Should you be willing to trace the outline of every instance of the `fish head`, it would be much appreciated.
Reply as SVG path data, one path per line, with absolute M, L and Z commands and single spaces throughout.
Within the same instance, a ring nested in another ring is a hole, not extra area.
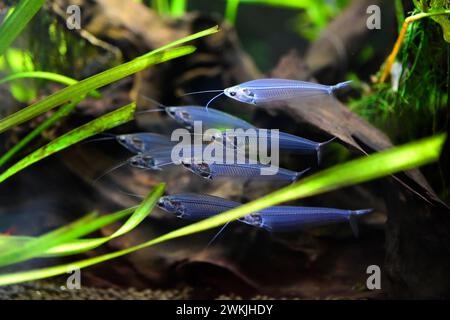
M 194 124 L 194 120 L 193 120 L 191 115 L 185 108 L 181 107 L 167 107 L 165 110 L 170 117 L 183 126 L 187 128 L 193 128 Z
M 203 133 L 204 139 L 204 141 L 211 141 L 211 143 L 217 143 L 220 145 L 224 145 L 226 142 L 226 134 L 217 130 L 214 130 L 214 132 L 205 131 L 204 135 Z
M 196 161 L 195 159 L 185 159 L 181 161 L 182 165 L 190 171 L 197 175 L 202 177 L 206 179 L 212 179 L 212 176 L 211 169 L 208 163 L 200 161 Z
M 144 154 L 139 154 L 135 156 L 134 156 L 127 160 L 127 163 L 134 167 L 140 168 L 143 169 L 158 169 L 155 160 L 152 156 Z
M 181 202 L 174 199 L 170 196 L 162 196 L 164 197 L 160 197 L 157 203 L 157 206 L 161 209 L 169 213 L 176 214 L 177 216 L 181 216 L 183 215 L 185 210 Z
M 119 135 L 115 138 L 120 144 L 129 150 L 133 152 L 141 152 L 145 151 L 145 145 L 143 141 L 138 135 L 134 134 L 122 134 L 124 135 Z
M 224 90 L 224 94 L 230 98 L 231 98 L 238 101 L 250 104 L 255 104 L 255 95 L 251 89 L 239 86 L 232 86 L 234 87 L 227 88 Z
M 262 227 L 263 225 L 263 220 L 260 214 L 256 213 L 251 213 L 253 214 L 249 214 L 239 219 L 240 221 L 253 226 L 258 227 Z

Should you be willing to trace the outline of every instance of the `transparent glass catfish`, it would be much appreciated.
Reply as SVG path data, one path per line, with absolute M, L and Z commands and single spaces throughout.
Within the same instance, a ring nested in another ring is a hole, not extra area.
M 221 90 L 211 90 L 188 93 L 189 94 L 194 94 L 210 92 L 221 92 L 206 103 L 206 110 L 211 102 L 222 95 L 224 95 L 230 98 L 247 104 L 258 105 L 266 104 L 271 102 L 280 101 L 285 101 L 294 100 L 300 98 L 310 97 L 324 95 L 330 95 L 334 92 L 349 85 L 351 81 L 342 82 L 335 85 L 325 85 L 309 82 L 285 79 L 267 78 L 269 79 L 258 79 L 242 83 L 238 85 Z
M 104 137 L 87 141 L 88 142 L 93 142 L 109 140 L 115 140 L 124 147 L 133 153 L 143 153 L 153 151 L 153 150 L 176 145 L 178 143 L 175 141 L 171 141 L 170 137 L 161 134 L 145 132 L 140 133 L 122 134 L 117 135 L 113 134 L 102 134 L 108 137 Z
M 141 114 L 157 112 L 166 112 L 168 115 L 182 126 L 189 129 L 193 129 L 194 125 L 194 122 L 199 121 L 203 123 L 203 129 L 218 129 L 241 128 L 243 129 L 254 128 L 254 126 L 244 120 L 219 110 L 213 109 L 208 110 L 201 106 L 190 105 L 178 106 L 167 106 L 149 97 L 142 97 L 147 100 L 160 107 L 156 109 L 145 110 L 137 112 L 137 114 Z
M 189 129 L 193 129 L 194 125 L 194 122 L 202 122 L 203 129 L 216 129 L 220 130 L 237 128 L 246 129 L 255 128 L 254 126 L 242 119 L 219 110 L 213 109 L 205 110 L 205 108 L 200 106 L 175 106 L 173 107 L 166 107 L 165 110 L 167 114 L 181 125 Z
M 94 180 L 96 182 L 101 179 L 105 176 L 122 167 L 125 165 L 129 165 L 136 168 L 148 170 L 161 171 L 166 167 L 172 165 L 180 165 L 182 160 L 185 158 L 182 155 L 177 156 L 172 153 L 174 146 L 162 146 L 164 147 L 155 148 L 148 151 L 142 153 L 138 153 L 119 164 L 110 169 Z M 191 152 L 187 154 L 186 153 L 185 157 L 189 158 L 198 154 L 202 154 L 202 153 L 206 145 L 190 145 L 186 152 Z
M 324 142 L 318 142 L 280 131 L 277 133 L 278 145 L 279 150 L 286 151 L 302 155 L 311 155 L 316 156 L 318 165 L 320 164 L 322 156 L 323 150 L 327 145 L 334 141 L 337 137 L 334 137 Z M 265 139 L 267 144 L 267 149 L 271 149 L 271 130 L 257 128 L 252 131 L 242 132 L 244 131 L 233 131 L 235 132 L 228 131 L 224 133 L 220 140 L 229 142 L 237 148 L 245 148 L 245 144 L 250 142 L 248 141 L 260 141 L 260 139 Z
M 156 170 L 161 170 L 165 166 L 173 164 L 174 165 L 178 165 L 182 164 L 183 159 L 189 159 L 198 155 L 201 157 L 206 146 L 207 145 L 185 145 L 186 149 L 178 150 L 180 151 L 177 155 L 173 147 L 165 147 L 157 149 L 152 150 L 148 152 L 138 154 L 128 159 L 127 162 L 131 166 L 143 169 Z
M 236 145 L 235 138 L 259 138 L 263 130 L 269 134 L 268 141 L 270 144 L 270 130 L 262 129 L 258 128 L 239 118 L 222 111 L 216 110 L 211 108 L 206 111 L 205 108 L 196 106 L 183 106 L 179 107 L 167 107 L 166 110 L 172 118 L 182 125 L 190 129 L 194 127 L 194 121 L 200 121 L 205 129 L 215 128 L 223 133 L 219 136 L 212 137 L 221 143 L 229 142 L 237 147 L 244 147 Z M 318 142 L 280 131 L 278 137 L 279 141 L 279 149 L 282 150 L 304 155 L 316 155 L 319 164 L 320 163 L 322 151 L 324 147 L 337 138 L 333 138 L 324 142 Z M 242 130 L 228 130 L 226 129 L 244 129 Z
M 205 161 L 198 161 L 198 159 L 193 158 L 191 159 L 184 159 L 182 162 L 183 166 L 195 174 L 203 178 L 210 180 L 223 177 L 229 177 L 264 180 L 282 181 L 291 183 L 296 181 L 304 175 L 311 168 L 298 172 L 282 168 L 274 167 L 258 163 L 253 164 L 251 163 L 241 163 L 243 164 L 235 163 L 231 164 L 225 163 L 214 163 L 216 162 L 209 163 Z M 265 170 L 265 174 L 261 174 L 264 172 Z
M 142 169 L 155 170 L 162 170 L 164 166 L 172 165 L 176 165 L 181 164 L 174 162 L 171 156 L 171 148 L 164 148 L 150 153 L 141 153 L 129 158 L 126 162 L 133 167 Z
M 134 153 L 143 153 L 150 152 L 154 150 L 166 147 L 170 147 L 175 145 L 178 143 L 175 141 L 171 141 L 169 137 L 164 135 L 153 133 L 149 133 L 146 132 L 142 133 L 138 133 L 117 135 L 116 139 L 119 143 L 130 151 Z
M 178 194 L 176 195 L 162 196 L 157 203 L 158 207 L 166 211 L 167 212 L 175 214 L 177 217 L 192 221 L 201 220 L 226 211 L 241 205 L 240 203 L 214 196 L 197 194 Z
M 358 237 L 359 233 L 357 222 L 357 218 L 373 211 L 372 209 L 354 210 L 345 210 L 329 208 L 311 207 L 287 206 L 273 206 L 245 216 L 239 220 L 245 223 L 256 227 L 265 229 L 271 232 L 284 232 L 320 226 L 348 221 L 355 236 Z

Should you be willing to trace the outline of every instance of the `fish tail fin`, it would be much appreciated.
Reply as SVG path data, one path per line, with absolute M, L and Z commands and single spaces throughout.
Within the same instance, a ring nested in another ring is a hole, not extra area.
M 355 237 L 358 238 L 359 236 L 359 229 L 357 219 L 358 221 L 358 216 L 364 215 L 373 211 L 373 209 L 364 209 L 360 210 L 355 210 L 351 212 L 349 216 L 349 220 L 350 226 Z
M 352 80 L 348 81 L 342 82 L 332 86 L 330 86 L 330 90 L 329 91 L 330 94 L 342 88 L 349 86 L 353 81 Z
M 292 182 L 296 182 L 297 181 L 307 172 L 311 170 L 311 168 L 308 168 L 304 170 L 296 173 L 295 177 L 293 178 Z
M 321 162 L 323 148 L 338 138 L 336 137 L 334 137 L 330 139 L 329 140 L 318 144 L 317 151 L 317 160 L 318 166 Z

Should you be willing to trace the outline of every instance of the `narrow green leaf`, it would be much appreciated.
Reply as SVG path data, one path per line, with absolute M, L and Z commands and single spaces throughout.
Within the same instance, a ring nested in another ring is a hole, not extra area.
M 272 6 L 289 8 L 296 9 L 304 9 L 314 5 L 316 0 L 298 0 L 294 1 L 278 0 L 240 0 L 241 3 L 250 4 L 256 4 Z
M 195 50 L 193 47 L 188 46 L 173 49 L 163 52 L 150 55 L 145 55 L 105 71 L 62 89 L 40 101 L 25 108 L 5 118 L 0 121 L 0 133 L 16 125 L 18 125 L 54 108 L 70 100 L 84 95 L 96 89 L 130 75 L 142 70 L 152 65 L 173 59 L 191 53 Z
M 163 15 L 167 15 L 170 13 L 169 9 L 169 5 L 168 0 L 153 0 L 152 3 L 152 7 L 158 14 Z
M 219 27 L 218 26 L 214 26 L 214 27 L 209 28 L 191 35 L 185 37 L 181 39 L 171 42 L 171 43 L 158 48 L 158 49 L 154 50 L 151 52 L 145 55 L 149 55 L 161 52 L 178 45 L 204 37 L 218 32 L 219 31 Z
M 94 120 L 67 133 L 55 139 L 48 144 L 40 148 L 13 165 L 0 175 L 0 183 L 20 171 L 32 164 L 43 159 L 76 143 L 89 137 L 122 124 L 127 122 L 133 119 L 136 105 L 132 103 L 105 115 Z
M 82 230 L 94 222 L 97 215 L 96 213 L 92 213 L 68 225 L 53 231 L 52 231 L 29 242 L 24 243 L 19 247 L 10 247 L 0 253 L 0 267 L 24 261 L 30 258 L 34 255 L 38 255 L 44 252 L 48 249 L 61 243 L 74 239 L 83 235 Z
M 151 211 L 154 206 L 159 198 L 163 194 L 165 187 L 165 183 L 161 183 L 152 190 L 130 218 L 126 222 L 122 227 L 109 237 L 109 239 L 115 238 L 127 233 L 133 229 L 145 219 Z
M 9 15 L 0 27 L 0 57 L 4 53 L 17 37 L 36 13 L 37 13 L 42 6 L 46 0 L 21 0 L 11 15 Z
M 22 272 L 0 275 L 0 285 L 5 285 L 50 277 L 66 273 L 68 269 L 74 266 L 83 268 L 116 258 L 141 249 L 172 239 L 192 234 L 220 226 L 228 222 L 233 221 L 250 213 L 291 200 L 307 197 L 336 189 L 371 180 L 433 162 L 438 159 L 447 135 L 442 134 L 398 147 L 332 167 L 302 180 L 293 185 L 281 189 L 268 195 L 226 212 L 179 229 L 139 245 L 89 259 L 81 260 L 73 263 L 54 266 L 52 267 Z
M 188 46 L 170 49 L 181 44 L 218 32 L 218 26 L 207 29 L 172 42 L 157 49 L 141 56 L 131 61 L 112 68 L 103 72 L 83 80 L 77 83 L 63 89 L 49 96 L 42 100 L 0 120 L 0 133 L 5 131 L 16 125 L 18 125 L 66 102 L 73 99 L 84 95 L 96 89 L 147 68 L 148 66 L 156 64 L 189 54 L 196 50 L 193 46 Z
M 77 83 L 78 81 L 72 78 L 62 75 L 50 72 L 40 71 L 30 71 L 26 72 L 20 72 L 12 74 L 0 79 L 0 84 L 4 84 L 4 83 L 18 79 L 29 78 L 39 79 L 43 79 L 48 80 L 67 85 L 72 85 Z M 89 94 L 96 99 L 102 97 L 98 91 L 94 91 Z
M 77 106 L 81 99 L 80 100 L 74 101 L 64 105 L 57 110 L 52 116 L 48 118 L 23 138 L 4 154 L 0 158 L 0 167 L 4 165 L 8 161 L 28 144 L 57 121 L 66 116 Z
M 184 15 L 186 11 L 187 4 L 187 0 L 172 0 L 171 13 L 172 17 L 178 17 Z
M 129 208 L 112 214 L 106 215 L 96 218 L 98 214 L 91 214 L 68 225 L 57 229 L 39 237 L 16 237 L 8 236 L 0 238 L 0 246 L 2 250 L 0 253 L 0 267 L 17 263 L 43 255 L 52 248 L 58 247 L 62 244 L 66 243 L 95 231 L 118 220 L 123 218 L 133 212 L 134 208 Z M 21 245 L 19 246 L 14 246 L 14 243 Z
M 135 209 L 132 208 L 120 211 L 116 213 L 103 216 L 93 221 L 84 221 L 75 223 L 58 229 L 40 237 L 14 237 L 10 236 L 4 237 L 0 237 L 0 248 L 9 248 L 0 252 L 0 267 L 20 262 L 37 257 L 62 256 L 81 253 L 95 248 L 113 239 L 121 236 L 131 231 L 145 219 L 151 212 L 157 201 L 164 191 L 165 185 L 161 183 L 152 190 L 141 204 Z M 90 233 L 116 221 L 130 214 L 133 210 L 134 211 L 130 218 L 115 232 L 112 235 L 99 238 L 72 240 Z
M 225 17 L 228 22 L 233 25 L 235 24 L 238 11 L 239 4 L 241 0 L 227 0 L 226 8 L 225 13 Z
M 0 80 L 0 84 L 4 84 L 5 83 L 16 79 L 27 78 L 34 78 L 50 80 L 56 82 L 68 85 L 71 85 L 77 83 L 78 81 L 72 78 L 62 75 L 54 73 L 41 71 L 30 71 L 28 72 L 20 72 L 9 75 L 1 79 Z
M 145 219 L 150 214 L 158 199 L 163 193 L 166 185 L 162 183 L 153 188 L 153 189 L 146 198 L 134 212 L 132 216 L 128 219 L 122 227 L 112 234 L 112 235 L 100 238 L 88 239 L 81 239 L 71 242 L 63 244 L 59 246 L 53 247 L 43 254 L 44 257 L 59 256 L 64 256 L 76 254 L 91 250 L 113 239 L 121 236 L 131 231 Z

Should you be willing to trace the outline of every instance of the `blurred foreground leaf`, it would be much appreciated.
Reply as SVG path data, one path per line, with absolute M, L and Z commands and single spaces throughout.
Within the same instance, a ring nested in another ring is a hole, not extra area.
M 20 171 L 32 164 L 37 162 L 80 141 L 99 133 L 127 122 L 133 119 L 136 105 L 132 103 L 96 119 L 69 132 L 55 139 L 46 145 L 38 149 L 13 165 L 0 175 L 0 183 Z
M 135 210 L 131 208 L 97 218 L 95 214 L 91 214 L 75 222 L 39 237 L 0 237 L 0 248 L 2 248 L 0 255 L 0 267 L 13 264 L 41 256 L 59 256 L 79 253 L 93 249 L 113 239 L 130 232 L 146 218 L 152 210 L 160 196 L 163 194 L 165 185 L 161 183 L 150 192 L 146 198 Z M 133 213 L 125 223 L 115 232 L 112 235 L 100 238 L 84 239 L 70 241 L 80 237 L 86 235 L 118 220 L 130 214 L 132 211 Z
M 0 27 L 0 57 L 5 52 L 25 27 L 32 18 L 39 10 L 42 6 L 46 0 L 21 0 L 12 13 L 6 19 Z

